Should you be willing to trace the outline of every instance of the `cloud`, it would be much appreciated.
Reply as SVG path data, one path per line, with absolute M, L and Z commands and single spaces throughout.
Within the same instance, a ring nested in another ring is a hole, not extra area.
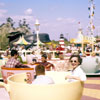
M 73 18 L 66 18 L 58 17 L 56 20 L 56 21 L 66 23 L 75 23 L 77 21 Z
M 19 20 L 26 19 L 28 22 L 29 20 L 29 22 L 34 20 L 33 16 L 29 16 L 25 15 L 26 16 L 22 15 L 15 15 L 17 16 L 12 16 L 13 19 L 18 21 Z
M 55 20 L 59 21 L 62 21 L 64 19 L 60 17 Z
M 100 25 L 96 25 L 95 28 L 95 30 L 93 30 L 97 33 L 100 33 Z
M 51 9 L 49 10 L 54 11 L 59 8 L 57 5 L 55 5 L 49 8 Z
M 31 15 L 32 14 L 32 10 L 33 9 L 29 8 L 27 10 L 26 9 L 24 13 L 27 15 Z
M 4 17 L 7 12 L 7 10 L 1 9 L 0 10 L 0 18 Z
M 100 25 L 99 25 L 95 27 L 99 28 L 97 29 L 100 29 Z
M 49 23 L 42 23 L 43 28 L 44 27 L 48 27 L 49 25 Z
M 35 17 L 26 15 L 18 15 L 14 16 L 10 16 L 13 20 L 15 22 L 15 26 L 18 25 L 20 19 L 21 20 L 26 19 L 26 23 L 30 25 L 29 26 L 33 29 L 35 21 Z
M 77 21 L 73 18 L 67 18 L 66 21 L 70 23 L 73 23 Z
M 0 3 L 0 7 L 5 6 L 5 4 L 1 2 Z

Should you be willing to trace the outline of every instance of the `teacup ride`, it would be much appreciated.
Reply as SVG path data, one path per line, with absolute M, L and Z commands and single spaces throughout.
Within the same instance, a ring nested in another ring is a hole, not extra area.
M 93 58 L 87 57 L 88 58 L 83 58 L 83 62 L 81 66 L 82 70 L 83 69 L 87 76 L 100 76 L 100 63 L 98 63 L 98 59 L 97 58 Z
M 1 71 L 2 77 L 4 82 L 7 83 L 7 78 L 12 75 L 20 73 L 26 73 L 27 77 L 27 80 L 25 80 L 29 83 L 33 83 L 32 82 L 34 78 L 34 68 L 7 68 L 4 66 L 1 67 Z
M 64 72 L 56 72 L 50 71 L 45 73 L 47 74 L 47 75 L 53 78 L 53 79 L 55 83 L 55 84 L 40 85 L 34 84 L 29 84 L 25 81 L 27 78 L 27 77 L 26 73 L 24 73 L 13 75 L 8 77 L 7 80 L 8 81 L 7 84 L 6 84 L 2 82 L 0 82 L 0 86 L 4 86 L 8 92 L 10 97 L 10 100 L 80 100 L 82 95 L 83 89 L 83 85 L 80 81 L 68 82 L 65 80 L 65 77 L 66 73 Z
M 2 66 L 5 65 L 6 61 L 7 63 L 7 58 L 2 58 L 4 59 L 0 59 L 0 82 L 2 80 L 1 69 Z

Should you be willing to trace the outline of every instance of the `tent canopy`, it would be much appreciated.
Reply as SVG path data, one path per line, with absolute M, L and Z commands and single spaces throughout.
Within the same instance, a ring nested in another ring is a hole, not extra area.
M 13 44 L 18 45 L 16 44 L 23 45 L 21 44 L 26 45 L 32 44 L 31 43 L 25 40 L 23 36 L 21 37 L 20 37 L 18 41 L 13 43 Z
M 39 40 L 39 45 L 46 45 L 44 43 Z M 36 45 L 37 45 L 37 42 L 33 43 Z

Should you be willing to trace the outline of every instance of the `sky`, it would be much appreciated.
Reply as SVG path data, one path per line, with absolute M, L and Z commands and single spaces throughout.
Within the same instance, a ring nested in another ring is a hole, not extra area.
M 87 29 L 89 22 L 89 13 L 88 8 L 90 4 L 89 5 L 89 0 L 0 0 L 0 24 L 5 23 L 7 17 L 11 17 L 15 23 L 15 27 L 17 27 L 19 20 L 21 20 L 25 18 L 27 22 L 31 28 L 32 31 L 35 30 L 35 23 L 36 19 L 38 19 L 40 24 L 40 33 L 48 33 L 50 37 L 51 40 L 59 40 L 60 34 L 64 34 L 64 37 L 68 39 L 75 38 L 77 37 L 78 33 L 79 24 L 78 24 L 80 21 L 80 24 L 83 30 L 83 34 L 86 35 L 87 33 Z M 94 0 L 95 8 L 94 13 L 94 17 L 93 21 L 95 28 L 94 32 L 94 36 L 99 35 L 100 35 L 100 0 Z

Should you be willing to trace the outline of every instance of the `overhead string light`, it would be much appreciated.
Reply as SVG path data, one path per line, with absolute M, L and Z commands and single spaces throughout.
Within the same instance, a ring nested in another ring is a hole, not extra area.
M 95 0 L 89 0 L 89 4 L 88 8 L 89 12 L 89 16 L 90 22 L 89 21 L 90 25 L 90 34 L 93 35 L 93 31 L 95 28 L 94 23 L 93 25 L 94 13 L 95 8 L 94 1 Z

